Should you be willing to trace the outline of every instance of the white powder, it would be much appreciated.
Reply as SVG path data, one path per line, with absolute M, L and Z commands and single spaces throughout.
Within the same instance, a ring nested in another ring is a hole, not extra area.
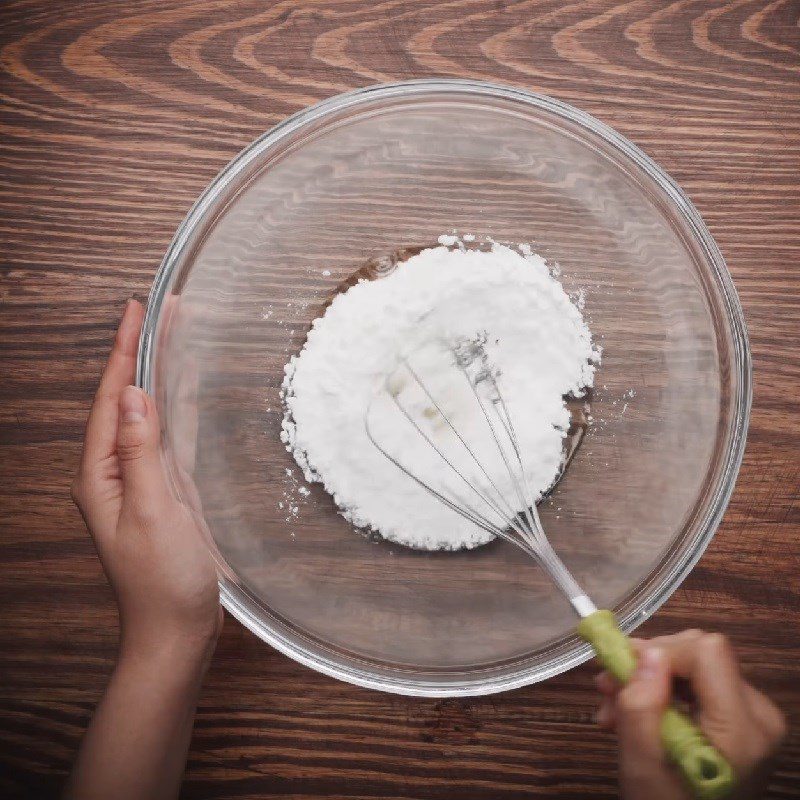
M 421 549 L 454 549 L 477 546 L 493 538 L 487 532 L 453 512 L 410 479 L 376 449 L 366 435 L 364 420 L 367 409 L 380 441 L 405 464 L 434 483 L 447 480 L 446 469 L 381 390 L 403 356 L 422 353 L 432 343 L 486 334 L 486 353 L 500 374 L 499 382 L 520 441 L 530 488 L 538 496 L 552 484 L 561 467 L 563 439 L 571 419 L 563 395 L 580 393 L 593 382 L 594 364 L 599 358 L 580 310 L 549 272 L 543 259 L 532 253 L 524 256 L 510 247 L 494 244 L 489 252 L 463 249 L 462 242 L 448 236 L 439 238 L 448 244 L 422 251 L 381 280 L 362 281 L 336 297 L 323 316 L 314 321 L 302 351 L 287 364 L 283 390 L 286 408 L 282 438 L 309 481 L 321 481 L 347 519 L 359 527 L 368 527 L 397 542 Z M 447 417 L 470 433 L 475 431 L 474 416 L 470 418 L 465 394 L 452 389 L 453 375 L 446 369 L 431 369 L 428 377 L 447 406 Z M 433 420 L 431 430 L 437 436 L 446 427 Z

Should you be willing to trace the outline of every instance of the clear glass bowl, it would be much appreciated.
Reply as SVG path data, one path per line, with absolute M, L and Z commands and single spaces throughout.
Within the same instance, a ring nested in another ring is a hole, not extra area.
M 280 441 L 282 369 L 333 295 L 374 261 L 403 250 L 435 243 L 438 236 L 453 229 L 512 243 L 526 242 L 560 268 L 565 289 L 585 291 L 586 316 L 604 352 L 593 400 L 594 425 L 552 498 L 542 506 L 542 521 L 555 548 L 598 605 L 613 608 L 627 630 L 650 616 L 678 586 L 709 543 L 729 500 L 744 448 L 751 396 L 750 357 L 741 309 L 723 259 L 694 207 L 668 176 L 630 142 L 578 109 L 517 89 L 466 81 L 433 80 L 378 86 L 335 97 L 288 119 L 247 148 L 213 181 L 180 227 L 164 259 L 151 294 L 140 350 L 138 381 L 156 398 L 164 430 L 165 450 L 177 491 L 203 513 L 219 570 L 222 601 L 229 612 L 264 640 L 305 665 L 356 684 L 389 691 L 430 696 L 487 694 L 544 679 L 587 660 L 591 653 L 573 634 L 577 619 L 535 563 L 503 541 L 458 554 L 416 552 L 356 534 L 318 485 L 305 498 L 297 490 L 300 474 Z

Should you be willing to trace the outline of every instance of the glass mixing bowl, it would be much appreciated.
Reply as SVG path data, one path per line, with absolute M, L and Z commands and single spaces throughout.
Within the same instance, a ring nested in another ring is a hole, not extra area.
M 675 590 L 708 545 L 729 500 L 744 448 L 751 394 L 750 357 L 741 308 L 722 257 L 694 207 L 668 176 L 630 142 L 578 109 L 521 90 L 467 81 L 431 80 L 372 87 L 336 97 L 292 116 L 247 148 L 217 176 L 180 226 L 154 282 L 141 341 L 138 382 L 155 397 L 162 420 L 166 457 L 177 492 L 202 513 L 219 573 L 222 601 L 228 611 L 262 639 L 302 663 L 343 680 L 382 690 L 429 696 L 486 694 L 541 680 L 585 661 L 591 654 L 574 633 L 576 621 L 569 605 L 530 558 L 501 540 L 467 553 L 423 553 L 360 535 L 338 514 L 332 500 L 318 485 L 308 487 L 280 440 L 282 408 L 279 392 L 287 360 L 301 348 L 310 323 L 348 282 L 396 252 L 436 243 L 438 235 L 455 230 L 514 243 L 528 242 L 557 268 L 567 291 L 584 291 L 586 317 L 603 352 L 592 403 L 593 424 L 562 481 L 540 510 L 544 527 L 566 564 L 599 606 L 613 608 L 627 631 L 644 620 Z

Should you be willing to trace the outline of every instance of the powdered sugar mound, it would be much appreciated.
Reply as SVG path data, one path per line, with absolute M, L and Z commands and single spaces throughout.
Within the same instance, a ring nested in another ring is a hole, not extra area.
M 579 307 L 572 302 L 540 256 L 494 243 L 487 251 L 465 249 L 460 241 L 444 235 L 441 246 L 421 251 L 383 279 L 361 282 L 336 297 L 322 317 L 314 321 L 302 351 L 286 365 L 283 389 L 285 408 L 282 439 L 309 481 L 321 481 L 348 520 L 358 527 L 368 527 L 397 542 L 422 549 L 454 549 L 475 547 L 492 539 L 490 534 L 452 511 L 401 472 L 375 448 L 366 435 L 364 416 L 374 396 L 397 366 L 400 357 L 436 341 L 484 336 L 487 354 L 501 375 L 503 395 L 524 448 L 525 469 L 533 492 L 538 495 L 550 487 L 562 464 L 562 444 L 570 420 L 563 396 L 578 395 L 592 384 L 598 355 Z M 385 418 L 376 420 L 391 445 L 403 449 L 409 459 L 416 435 L 388 404 Z M 452 414 L 462 413 L 453 398 Z

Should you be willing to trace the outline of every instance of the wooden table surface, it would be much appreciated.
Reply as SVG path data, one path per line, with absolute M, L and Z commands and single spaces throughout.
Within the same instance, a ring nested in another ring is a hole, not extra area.
M 798 396 L 800 392 L 800 5 L 797 0 L 654 0 L 575 2 L 483 0 L 282 0 L 4 0 L 0 13 L 2 104 L 0 111 L 2 258 L 0 336 L 0 796 L 39 798 L 55 794 L 114 661 L 116 609 L 84 527 L 68 496 L 87 408 L 126 297 L 144 297 L 172 233 L 202 188 L 235 153 L 266 129 L 303 106 L 347 89 L 383 81 L 439 75 L 500 81 L 544 93 L 585 109 L 632 139 L 678 180 L 700 210 L 728 261 L 748 319 L 755 366 L 755 396 L 746 457 L 729 510 L 710 548 L 686 582 L 642 632 L 648 636 L 694 626 L 721 630 L 733 638 L 748 677 L 782 704 L 793 728 L 771 785 L 770 798 L 800 797 L 800 541 Z M 201 699 L 184 788 L 186 798 L 418 798 L 615 797 L 615 741 L 595 728 L 592 669 L 585 667 L 535 687 L 485 699 L 434 701 L 379 695 L 317 675 L 269 649 L 232 619 L 228 619 Z

